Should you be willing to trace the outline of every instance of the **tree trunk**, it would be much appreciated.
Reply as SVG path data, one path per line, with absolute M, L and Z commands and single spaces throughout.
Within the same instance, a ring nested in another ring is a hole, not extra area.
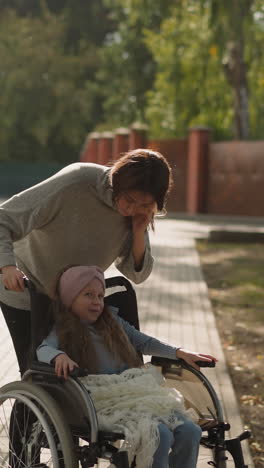
M 223 66 L 226 77 L 233 90 L 234 100 L 234 131 L 236 139 L 247 139 L 249 135 L 249 120 L 248 97 L 248 90 L 246 70 L 246 66 L 243 59 L 243 46 L 242 41 L 237 41 L 235 42 L 229 42 L 227 45 L 226 55 L 223 61 Z

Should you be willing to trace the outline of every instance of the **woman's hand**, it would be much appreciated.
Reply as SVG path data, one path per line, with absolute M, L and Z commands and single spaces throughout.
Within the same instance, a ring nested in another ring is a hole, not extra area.
M 148 226 L 153 220 L 154 214 L 152 210 L 149 211 L 145 213 L 139 213 L 132 217 L 132 225 L 133 235 L 135 236 L 139 234 L 144 234 Z
M 24 277 L 25 277 L 24 273 L 15 266 L 13 265 L 8 265 L 10 266 L 6 266 L 2 267 L 2 281 L 5 287 L 9 290 L 15 291 L 18 292 L 23 292 L 25 288 L 24 283 Z
M 60 354 L 54 358 L 55 368 L 56 375 L 59 377 L 63 377 L 66 379 L 68 378 L 69 372 L 73 371 L 74 367 L 79 367 L 77 363 L 74 361 L 70 359 L 68 355 L 63 353 L 64 354 Z
M 196 361 L 205 361 L 209 362 L 212 361 L 217 362 L 218 360 L 214 357 L 210 355 L 206 354 L 198 353 L 187 350 L 183 348 L 179 348 L 176 352 L 176 358 L 179 358 L 184 360 L 184 361 L 198 370 L 200 369 L 198 365 L 197 366 Z
M 157 205 L 155 201 L 152 206 L 150 208 L 142 210 L 142 212 L 138 212 L 133 216 L 132 217 L 132 223 L 133 235 L 141 234 L 145 232 L 149 224 L 153 221 L 155 213 L 157 212 Z
M 154 215 L 156 210 L 156 203 L 153 203 L 153 207 L 152 207 L 144 212 L 135 214 L 132 218 L 133 245 L 132 250 L 136 269 L 140 270 L 142 266 L 144 258 L 145 248 L 145 232 L 149 224 L 153 222 Z

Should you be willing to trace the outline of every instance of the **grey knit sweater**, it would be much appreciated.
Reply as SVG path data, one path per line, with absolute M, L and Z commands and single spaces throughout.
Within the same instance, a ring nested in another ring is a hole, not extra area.
M 109 182 L 109 167 L 88 163 L 75 163 L 66 167 L 53 176 L 38 184 L 14 196 L 0 206 L 0 268 L 7 265 L 17 265 L 35 284 L 40 291 L 53 295 L 57 275 L 60 270 L 70 264 L 95 264 L 106 270 L 114 261 L 117 268 L 127 277 L 135 283 L 140 283 L 148 277 L 152 269 L 153 261 L 150 250 L 148 233 L 145 238 L 146 247 L 143 266 L 139 272 L 135 270 L 134 261 L 132 253 L 132 232 L 126 219 L 119 214 L 112 202 L 112 189 Z M 21 293 L 6 291 L 0 280 L 0 301 L 17 308 L 29 309 L 29 296 L 27 292 Z

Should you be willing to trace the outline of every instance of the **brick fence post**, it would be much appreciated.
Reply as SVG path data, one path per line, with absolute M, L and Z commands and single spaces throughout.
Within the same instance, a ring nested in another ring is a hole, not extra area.
M 88 134 L 80 153 L 80 161 L 83 162 L 90 162 L 97 163 L 98 161 L 98 142 L 100 134 L 97 132 L 92 132 Z
M 118 159 L 122 153 L 124 153 L 128 151 L 129 147 L 129 134 L 130 132 L 128 128 L 118 128 L 114 131 L 113 150 L 113 157 L 114 159 Z
M 189 129 L 188 148 L 188 158 L 187 181 L 187 212 L 191 214 L 202 213 L 207 213 L 207 197 L 208 175 L 208 155 L 209 151 L 210 129 L 205 127 L 197 127 Z
M 146 148 L 147 144 L 147 127 L 145 124 L 141 124 L 135 123 L 137 124 L 133 124 L 130 128 L 129 141 L 129 150 L 131 150 L 139 148 Z
M 113 159 L 113 133 L 111 132 L 103 132 L 100 137 L 98 147 L 98 164 L 100 164 L 104 165 Z

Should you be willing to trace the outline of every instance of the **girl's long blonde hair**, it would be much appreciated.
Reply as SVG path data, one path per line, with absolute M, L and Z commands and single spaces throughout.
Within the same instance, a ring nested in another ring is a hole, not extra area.
M 85 368 L 91 373 L 99 373 L 97 353 L 90 335 L 89 327 L 84 326 L 80 319 L 72 313 L 70 309 L 63 305 L 57 293 L 57 298 L 53 301 L 53 306 L 56 332 L 58 337 L 59 345 L 59 349 L 67 353 L 69 357 L 77 363 L 80 367 Z M 122 327 L 114 317 L 109 309 L 109 307 L 105 305 L 102 313 L 93 326 L 97 333 L 102 339 L 107 349 L 120 364 L 126 363 L 130 367 L 138 367 L 142 365 L 141 359 L 132 345 Z

